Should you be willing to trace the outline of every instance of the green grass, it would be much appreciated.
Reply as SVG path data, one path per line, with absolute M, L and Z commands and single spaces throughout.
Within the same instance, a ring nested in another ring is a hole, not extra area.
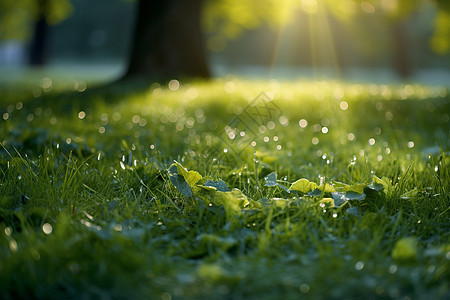
M 155 84 L 146 89 L 128 84 L 77 92 L 74 83 L 52 82 L 52 89 L 33 86 L 1 87 L 0 166 L 0 294 L 3 299 L 33 298 L 154 299 L 346 299 L 445 299 L 450 297 L 450 215 L 449 132 L 450 94 L 445 88 L 414 85 L 361 85 L 339 82 L 306 82 L 246 81 L 226 78 L 205 82 L 185 82 L 175 91 Z M 276 105 L 271 116 L 254 116 L 256 104 Z M 221 179 L 233 193 L 203 187 Z M 321 187 L 291 185 L 302 177 Z M 265 91 L 274 101 L 251 102 Z M 357 199 L 336 200 L 349 189 Z M 168 172 L 175 159 L 181 164 Z M 275 183 L 297 191 L 289 193 Z M 232 131 L 237 123 L 240 130 Z

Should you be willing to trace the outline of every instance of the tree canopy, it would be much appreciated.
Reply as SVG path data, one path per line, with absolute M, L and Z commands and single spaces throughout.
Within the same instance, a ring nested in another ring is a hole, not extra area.
M 54 25 L 58 24 L 67 18 L 72 13 L 72 5 L 70 0 L 0 0 L 0 39 L 6 40 L 10 39 L 25 40 L 30 39 L 33 32 L 31 24 L 35 22 L 43 16 L 49 25 Z
M 332 0 L 303 0 L 299 1 L 293 0 L 266 0 L 262 1 L 252 0 L 241 1 L 225 0 L 218 1 L 206 1 L 203 25 L 204 30 L 211 34 L 207 42 L 209 50 L 220 51 L 225 47 L 227 40 L 238 37 L 244 30 L 253 29 L 265 23 L 273 27 L 283 26 L 289 23 L 295 15 L 294 12 L 300 10 L 313 18 L 325 13 L 330 13 L 344 23 L 354 25 L 363 18 L 377 18 L 385 23 L 394 23 L 408 18 L 421 9 L 428 5 L 434 5 L 435 15 L 434 33 L 430 41 L 431 49 L 438 53 L 445 53 L 450 51 L 450 2 L 445 0 L 435 0 L 431 2 L 424 0 L 342 0 L 338 1 Z

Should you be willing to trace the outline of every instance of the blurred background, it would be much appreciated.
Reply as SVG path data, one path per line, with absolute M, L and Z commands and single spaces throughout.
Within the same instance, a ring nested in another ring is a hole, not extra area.
M 236 75 L 241 77 L 291 79 L 338 79 L 354 81 L 387 82 L 413 81 L 428 84 L 450 84 L 450 6 L 447 1 L 417 0 L 279 0 L 246 1 L 216 0 L 212 1 L 184 0 L 198 4 L 201 9 L 200 27 L 203 35 L 204 56 L 212 76 Z M 16 81 L 34 72 L 51 72 L 52 76 L 79 77 L 88 80 L 113 80 L 123 75 L 127 69 L 134 52 L 133 44 L 136 34 L 139 11 L 144 8 L 139 1 L 111 0 L 0 0 L 0 81 L 5 82 Z M 172 19 L 185 18 L 187 13 L 171 14 Z M 154 9 L 164 11 L 158 5 L 154 4 Z M 186 49 L 191 46 L 187 38 Z

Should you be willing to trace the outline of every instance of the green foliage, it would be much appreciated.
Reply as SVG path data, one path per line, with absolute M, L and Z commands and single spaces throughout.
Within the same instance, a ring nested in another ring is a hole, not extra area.
M 400 239 L 396 242 L 392 251 L 392 255 L 393 259 L 399 262 L 414 262 L 418 257 L 417 243 L 416 238 L 412 237 L 405 237 Z
M 289 190 L 298 191 L 302 193 L 307 193 L 314 190 L 318 187 L 317 184 L 314 183 L 304 178 L 303 178 L 294 182 L 289 189 Z
M 57 299 L 65 298 L 204 299 L 393 298 L 441 299 L 447 297 L 450 247 L 448 232 L 450 179 L 447 135 L 449 103 L 447 88 L 416 85 L 367 85 L 331 82 L 250 82 L 230 78 L 207 82 L 182 82 L 176 92 L 158 84 L 139 92 L 127 85 L 114 89 L 79 92 L 75 83 L 54 78 L 52 92 L 40 86 L 3 87 L 0 100 L 1 127 L 0 173 L 0 268 L 5 275 L 0 283 L 0 299 L 30 298 Z M 232 149 L 220 132 L 249 105 L 249 95 L 258 95 L 261 90 L 273 93 L 282 113 L 267 126 L 263 134 L 252 136 L 257 145 L 238 145 Z M 223 91 L 231 85 L 235 88 L 232 94 Z
M 71 14 L 72 6 L 69 0 L 17 0 L 13 1 L 5 0 L 0 0 L 0 38 L 6 40 L 10 39 L 23 40 L 30 39 L 32 32 L 32 24 L 43 16 L 49 25 L 55 25 L 61 22 Z

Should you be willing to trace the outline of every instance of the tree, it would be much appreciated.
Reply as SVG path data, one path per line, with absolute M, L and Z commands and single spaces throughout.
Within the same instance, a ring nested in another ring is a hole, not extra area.
M 208 35 L 206 43 L 210 49 L 219 51 L 224 48 L 227 40 L 237 37 L 243 30 L 255 28 L 265 22 L 275 27 L 283 26 L 292 19 L 292 13 L 300 8 L 313 18 L 317 15 L 335 14 L 339 19 L 352 22 L 357 16 L 364 20 L 368 17 L 380 20 L 382 24 L 387 24 L 390 34 L 393 67 L 401 77 L 405 78 L 411 75 L 412 67 L 408 55 L 409 44 L 406 26 L 407 19 L 416 12 L 424 2 L 423 0 L 347 0 L 343 1 L 327 0 L 259 0 L 234 1 L 230 0 L 212 0 L 203 2 L 202 0 L 170 0 L 166 1 L 140 0 L 138 7 L 138 18 L 129 66 L 125 77 L 147 77 L 168 79 L 179 76 L 208 77 L 209 73 L 202 30 L 214 33 Z M 446 0 L 434 0 L 438 4 L 440 25 L 436 27 L 436 34 L 431 47 L 436 50 L 449 49 L 445 34 L 449 32 L 450 24 L 445 18 L 450 10 Z M 350 13 L 344 9 L 353 6 Z M 202 9 L 208 13 L 202 15 Z
M 14 39 L 25 41 L 31 41 L 29 63 L 32 65 L 44 65 L 46 56 L 46 49 L 47 29 L 48 25 L 54 25 L 58 24 L 69 16 L 72 10 L 72 6 L 69 0 L 0 0 L 0 38 L 5 40 Z
M 137 13 L 137 20 L 128 68 L 125 77 L 146 77 L 157 79 L 167 79 L 179 76 L 202 77 L 209 77 L 210 73 L 207 64 L 202 32 L 200 27 L 202 0 L 141 0 L 138 4 Z
M 129 57 L 129 64 L 124 78 L 137 77 L 161 80 L 182 76 L 191 77 L 210 77 L 207 58 L 206 45 L 210 50 L 221 51 L 229 40 L 235 38 L 245 30 L 255 28 L 266 22 L 273 28 L 279 28 L 292 20 L 295 11 L 301 9 L 310 16 L 311 20 L 332 14 L 344 23 L 355 25 L 357 21 L 370 19 L 379 20 L 381 25 L 389 24 L 395 62 L 397 71 L 404 76 L 410 74 L 408 55 L 408 42 L 404 22 L 419 9 L 426 0 L 246 0 L 239 1 L 232 0 L 139 0 L 137 4 L 137 17 L 133 40 Z M 33 61 L 43 63 L 42 55 L 45 43 L 45 26 L 56 24 L 68 16 L 71 10 L 70 0 L 0 0 L 0 39 L 10 38 L 28 40 L 34 35 L 35 57 Z M 442 53 L 450 51 L 450 5 L 448 0 L 433 0 L 437 5 L 437 12 L 435 34 L 431 42 L 431 48 L 436 52 Z M 31 28 L 30 23 L 36 24 L 33 35 Z M 311 39 L 315 36 L 311 31 Z
M 265 15 L 270 20 L 274 20 L 273 15 L 278 12 L 283 3 L 290 0 L 279 1 L 271 0 L 259 1 L 251 0 L 237 2 L 228 0 L 216 1 L 211 0 L 206 3 L 202 0 L 140 0 L 138 4 L 136 25 L 129 63 L 124 78 L 137 77 L 144 77 L 156 79 L 168 79 L 181 76 L 206 78 L 210 76 L 202 27 L 219 32 L 221 34 L 209 38 L 212 43 L 224 43 L 224 38 L 232 38 L 238 36 L 243 29 L 257 27 Z M 205 9 L 208 13 L 204 19 L 202 13 Z
M 328 5 L 339 19 L 351 26 L 356 22 L 364 20 L 369 20 L 375 22 L 381 26 L 387 26 L 388 40 L 390 43 L 392 56 L 391 58 L 392 66 L 399 76 L 405 79 L 411 76 L 413 72 L 413 66 L 410 59 L 410 37 L 407 28 L 408 23 L 412 17 L 428 4 L 428 1 L 420 0 L 346 0 L 345 4 L 351 6 L 351 9 L 342 10 L 343 6 L 341 2 L 330 0 L 326 0 Z M 437 5 L 436 24 L 433 36 L 431 39 L 431 48 L 437 53 L 444 54 L 450 50 L 450 3 L 446 0 L 433 0 L 434 4 Z

